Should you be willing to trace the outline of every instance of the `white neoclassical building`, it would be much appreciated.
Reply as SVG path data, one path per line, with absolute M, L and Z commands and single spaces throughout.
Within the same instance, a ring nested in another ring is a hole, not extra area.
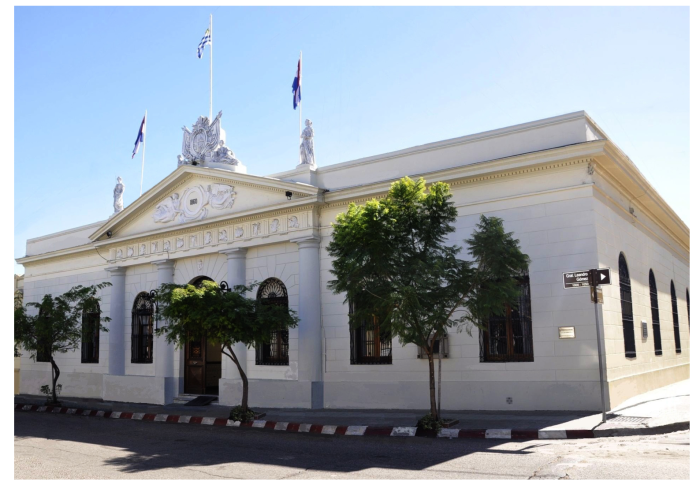
M 25 267 L 25 302 L 66 291 L 73 285 L 110 281 L 113 285 L 102 292 L 102 311 L 112 319 L 108 330 L 83 343 L 80 351 L 58 356 L 64 395 L 149 403 L 168 403 L 181 393 L 218 394 L 221 403 L 237 404 L 241 389 L 236 368 L 206 339 L 179 350 L 152 335 L 154 324 L 148 292 L 164 282 L 187 283 L 207 278 L 231 285 L 261 281 L 257 296 L 296 309 L 301 320 L 297 329 L 276 333 L 269 346 L 243 350 L 253 406 L 319 408 L 425 408 L 429 406 L 427 361 L 413 345 L 403 346 L 368 327 L 351 332 L 343 296 L 328 291 L 331 263 L 326 251 L 335 217 L 351 203 L 385 195 L 391 182 L 405 175 L 450 183 L 459 215 L 452 241 L 458 243 L 469 237 L 480 214 L 502 217 L 507 230 L 514 232 L 531 261 L 518 308 L 509 308 L 504 318 L 491 318 L 485 331 L 450 333 L 443 346 L 443 409 L 598 410 L 600 405 L 598 357 L 594 308 L 587 288 L 563 289 L 562 272 L 601 267 L 611 269 L 612 285 L 603 287 L 603 365 L 607 406 L 613 407 L 630 396 L 689 377 L 689 230 L 624 153 L 585 112 L 578 112 L 323 167 L 303 163 L 287 172 L 264 176 L 250 175 L 225 145 L 219 123 L 202 117 L 186 136 L 176 169 L 155 186 L 109 219 L 27 241 L 26 256 L 16 260 Z M 22 356 L 21 393 L 35 394 L 50 380 L 50 364 L 31 360 Z

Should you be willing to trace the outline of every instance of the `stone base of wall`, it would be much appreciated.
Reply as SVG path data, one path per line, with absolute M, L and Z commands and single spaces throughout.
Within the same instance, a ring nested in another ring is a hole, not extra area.
M 681 365 L 621 378 L 609 382 L 609 386 L 610 404 L 612 409 L 629 399 L 635 396 L 655 389 L 669 385 L 682 380 L 689 379 L 690 369 L 690 364 Z
M 299 408 L 312 408 L 312 383 L 293 380 L 275 380 L 267 379 L 263 380 L 249 379 L 249 406 L 254 407 Z M 242 391 L 242 381 L 238 379 L 219 379 L 219 403 L 232 406 L 239 405 L 241 401 Z
M 67 397 L 98 398 L 102 398 L 103 374 L 95 373 L 72 373 L 62 372 L 59 377 L 58 383 L 62 386 L 59 399 L 63 396 Z M 20 371 L 20 394 L 40 395 L 40 388 L 44 385 L 51 385 L 51 371 L 25 370 Z
M 173 398 L 179 394 L 181 378 L 172 377 L 168 378 L 149 376 L 122 376 L 104 375 L 104 382 L 103 399 L 106 401 L 112 401 L 155 404 L 169 404 L 173 402 Z
M 442 410 L 549 411 L 600 411 L 600 390 L 598 382 L 578 381 L 566 382 L 490 382 L 480 381 L 462 382 L 448 381 L 442 383 Z M 324 384 L 324 394 L 325 408 L 388 409 L 430 409 L 429 386 L 428 382 L 326 382 Z

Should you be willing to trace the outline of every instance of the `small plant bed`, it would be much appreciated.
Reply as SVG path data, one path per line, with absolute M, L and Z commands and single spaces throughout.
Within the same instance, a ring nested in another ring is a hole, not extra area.
M 437 433 L 443 428 L 450 428 L 455 426 L 459 424 L 459 420 L 449 418 L 437 419 L 433 418 L 432 414 L 427 414 L 419 420 L 416 426 L 419 430 L 433 432 Z
M 249 408 L 244 410 L 243 406 L 235 406 L 230 413 L 229 419 L 235 421 L 246 422 L 258 420 L 266 416 L 266 413 L 259 413 Z

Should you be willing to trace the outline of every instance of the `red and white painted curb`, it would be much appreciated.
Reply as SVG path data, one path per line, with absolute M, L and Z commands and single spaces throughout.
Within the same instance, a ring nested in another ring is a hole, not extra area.
M 225 418 L 160 414 L 108 411 L 24 404 L 15 404 L 15 411 L 37 412 L 120 419 L 173 423 L 206 425 L 232 427 L 269 429 L 279 431 L 333 435 L 356 436 L 399 436 L 403 437 L 432 436 L 443 438 L 521 439 L 525 440 L 540 439 L 565 439 L 594 438 L 593 430 L 526 430 L 504 429 L 460 429 L 444 428 L 437 433 L 422 432 L 415 427 L 342 426 L 281 422 L 258 420 L 244 423 Z

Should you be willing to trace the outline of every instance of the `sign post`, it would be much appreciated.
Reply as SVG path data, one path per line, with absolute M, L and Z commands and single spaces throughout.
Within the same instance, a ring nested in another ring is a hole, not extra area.
M 606 422 L 605 390 L 601 334 L 598 313 L 598 304 L 602 302 L 602 290 L 599 297 L 599 286 L 611 284 L 610 271 L 609 267 L 602 269 L 593 269 L 586 271 L 578 271 L 564 272 L 563 277 L 564 289 L 590 287 L 591 293 L 591 299 L 594 304 L 599 363 L 599 371 L 602 411 L 602 422 Z

